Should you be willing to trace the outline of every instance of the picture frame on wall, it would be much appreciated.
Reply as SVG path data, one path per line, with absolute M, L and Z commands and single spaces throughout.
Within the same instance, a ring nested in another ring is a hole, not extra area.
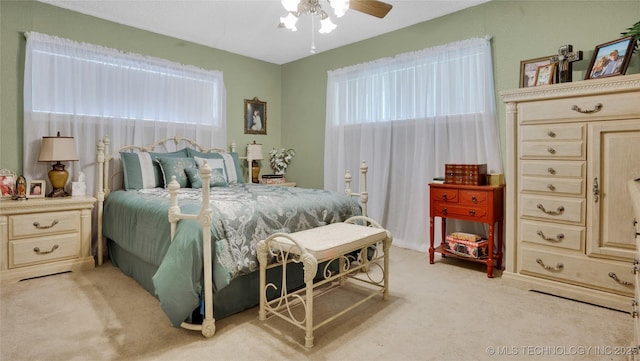
M 622 75 L 626 73 L 632 54 L 635 41 L 633 37 L 629 36 L 598 45 L 596 46 L 588 68 L 586 73 L 585 80 Z
M 244 99 L 244 134 L 258 134 L 267 135 L 267 102 L 261 101 L 256 97 L 252 99 Z
M 551 59 L 553 55 L 531 59 L 520 61 L 520 88 L 523 88 L 535 86 L 536 77 L 538 69 L 538 67 L 552 64 Z
M 4 199 L 7 198 L 11 198 L 15 195 L 16 179 L 16 173 L 11 171 L 7 169 L 0 169 L 0 198 Z
M 30 180 L 29 182 L 28 180 L 27 191 L 27 197 L 30 198 L 40 198 L 45 196 L 46 190 L 46 182 L 43 180 Z
M 553 84 L 555 81 L 556 63 L 551 63 L 551 64 L 539 66 L 536 73 L 535 80 L 535 84 L 536 86 Z

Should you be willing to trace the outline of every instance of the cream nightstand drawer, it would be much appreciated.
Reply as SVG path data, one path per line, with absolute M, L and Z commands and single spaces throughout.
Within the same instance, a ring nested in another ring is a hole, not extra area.
M 556 141 L 554 142 L 584 140 L 585 138 L 586 124 L 582 123 L 577 123 L 575 124 L 549 124 L 531 125 L 523 126 L 523 131 L 521 134 L 521 141 Z
M 542 192 L 552 194 L 562 194 L 578 196 L 583 196 L 585 188 L 583 179 L 559 178 L 537 177 L 529 177 L 523 176 L 521 180 L 521 190 L 527 192 Z
M 65 234 L 53 236 L 19 240 L 9 242 L 9 268 L 14 268 L 66 259 L 80 257 L 81 250 L 79 233 L 73 234 Z
M 77 231 L 79 229 L 80 215 L 78 211 L 68 211 L 66 212 L 54 212 L 14 215 L 9 218 L 9 235 L 10 239 L 30 237 L 43 235 L 64 233 Z
M 524 141 L 521 146 L 522 159 L 531 158 L 550 158 L 548 159 L 559 158 L 585 159 L 585 143 L 582 141 L 568 141 L 564 142 L 558 141 L 537 142 L 529 141 Z
M 522 267 L 521 272 L 525 274 L 531 274 L 587 287 L 594 288 L 627 296 L 633 296 L 635 279 L 632 269 L 631 262 L 619 262 L 588 258 L 582 255 L 563 254 L 556 251 L 547 252 L 540 249 L 522 248 Z

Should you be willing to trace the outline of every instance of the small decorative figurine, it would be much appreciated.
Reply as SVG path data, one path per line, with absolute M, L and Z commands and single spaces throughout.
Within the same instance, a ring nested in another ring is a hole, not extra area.
M 16 199 L 21 200 L 26 200 L 27 198 L 26 188 L 27 188 L 26 184 L 26 180 L 24 176 L 20 175 L 22 176 L 19 176 L 16 182 Z

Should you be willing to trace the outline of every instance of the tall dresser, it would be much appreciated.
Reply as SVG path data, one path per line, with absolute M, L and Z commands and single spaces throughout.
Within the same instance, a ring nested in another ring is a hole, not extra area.
M 627 185 L 629 179 L 640 177 L 640 74 L 630 75 L 519 89 L 500 93 L 506 105 L 506 134 L 507 138 L 505 268 L 502 279 L 526 288 L 630 312 L 634 293 L 634 261 L 636 254 L 633 208 Z

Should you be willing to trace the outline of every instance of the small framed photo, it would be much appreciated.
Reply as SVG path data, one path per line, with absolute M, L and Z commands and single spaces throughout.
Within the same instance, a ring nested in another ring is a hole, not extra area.
M 535 86 L 553 84 L 555 80 L 556 64 L 552 62 L 551 64 L 539 66 L 536 73 L 535 82 Z
M 625 74 L 629 64 L 635 42 L 634 37 L 630 36 L 612 41 L 596 46 L 586 74 L 585 80 L 606 77 L 621 75 Z
M 244 99 L 244 134 L 260 134 L 267 135 L 267 103 L 259 100 L 256 96 L 252 99 Z
M 17 178 L 15 173 L 7 169 L 0 169 L 0 198 L 11 198 L 15 195 L 15 191 L 16 183 Z
M 27 198 L 35 198 L 44 197 L 46 192 L 45 190 L 46 184 L 44 180 L 30 180 L 32 181 L 28 181 L 27 190 Z
M 520 87 L 523 88 L 535 86 L 536 76 L 538 67 L 551 64 L 551 59 L 553 55 L 549 56 L 520 61 Z

